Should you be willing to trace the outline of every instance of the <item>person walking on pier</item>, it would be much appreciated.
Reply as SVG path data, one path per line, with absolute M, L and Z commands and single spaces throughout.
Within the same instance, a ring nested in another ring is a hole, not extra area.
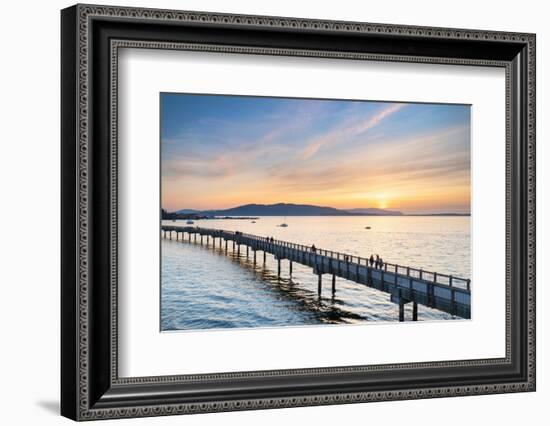
M 377 270 L 380 266 L 380 258 L 378 254 L 376 254 L 375 264 L 375 268 L 377 268 Z
M 311 246 L 311 250 L 314 254 L 316 252 L 316 248 L 314 244 Z
M 369 260 L 369 262 L 371 267 L 371 269 L 374 263 L 374 258 L 372 254 L 371 253 Z

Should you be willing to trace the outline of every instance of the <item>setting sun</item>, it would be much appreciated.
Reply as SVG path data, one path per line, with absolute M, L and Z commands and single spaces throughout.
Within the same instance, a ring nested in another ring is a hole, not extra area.
M 379 200 L 378 204 L 378 208 L 384 209 L 388 208 L 388 204 L 386 200 Z

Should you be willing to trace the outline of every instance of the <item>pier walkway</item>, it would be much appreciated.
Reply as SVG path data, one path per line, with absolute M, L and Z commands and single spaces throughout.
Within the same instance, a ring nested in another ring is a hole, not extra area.
M 257 251 L 262 251 L 264 265 L 267 252 L 277 260 L 278 277 L 281 273 L 281 260 L 289 260 L 289 272 L 291 276 L 293 262 L 312 268 L 313 273 L 318 275 L 318 292 L 321 296 L 322 286 L 322 275 L 327 274 L 332 276 L 332 292 L 336 293 L 336 276 L 389 294 L 391 301 L 399 305 L 399 320 L 404 322 L 404 307 L 408 302 L 413 304 L 412 320 L 417 321 L 418 304 L 442 311 L 458 317 L 470 319 L 471 280 L 410 267 L 386 263 L 379 267 L 371 266 L 367 258 L 360 257 L 318 248 L 313 251 L 311 247 L 302 245 L 239 232 L 190 226 L 163 226 L 161 228 L 163 237 L 171 239 L 174 233 L 177 240 L 193 239 L 195 243 L 199 235 L 201 244 L 206 236 L 206 244 L 210 244 L 210 237 L 215 248 L 217 238 L 221 249 L 223 242 L 227 251 L 229 241 L 233 246 L 233 250 L 240 254 L 241 246 L 245 245 L 247 257 L 251 249 L 255 264 Z

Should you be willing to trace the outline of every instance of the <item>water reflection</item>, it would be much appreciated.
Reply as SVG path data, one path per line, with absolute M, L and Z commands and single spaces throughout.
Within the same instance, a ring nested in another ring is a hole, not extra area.
M 276 272 L 263 263 L 263 257 L 257 256 L 255 263 L 252 251 L 246 256 L 246 250 L 241 250 L 240 254 L 230 249 L 225 250 L 224 246 L 211 247 L 198 244 L 198 247 L 211 252 L 219 256 L 227 257 L 234 263 L 245 269 L 248 273 L 252 273 L 258 280 L 268 285 L 270 290 L 277 293 L 277 299 L 281 301 L 288 301 L 298 311 L 302 311 L 314 314 L 319 323 L 334 324 L 364 320 L 368 318 L 346 310 L 344 300 L 337 298 L 337 292 L 332 293 L 332 288 L 325 283 L 321 296 L 315 291 L 302 287 L 299 282 L 294 280 L 292 276 L 278 276 Z M 325 296 L 330 293 L 330 297 Z

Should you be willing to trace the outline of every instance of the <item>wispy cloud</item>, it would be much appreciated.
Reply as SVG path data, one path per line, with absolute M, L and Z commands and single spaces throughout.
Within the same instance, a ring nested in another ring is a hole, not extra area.
M 360 117 L 352 118 L 342 125 L 339 126 L 327 134 L 317 137 L 310 141 L 302 152 L 301 159 L 306 160 L 315 155 L 321 148 L 335 145 L 356 136 L 366 132 L 375 127 L 383 121 L 403 108 L 406 104 L 390 104 L 380 111 L 368 117 Z

